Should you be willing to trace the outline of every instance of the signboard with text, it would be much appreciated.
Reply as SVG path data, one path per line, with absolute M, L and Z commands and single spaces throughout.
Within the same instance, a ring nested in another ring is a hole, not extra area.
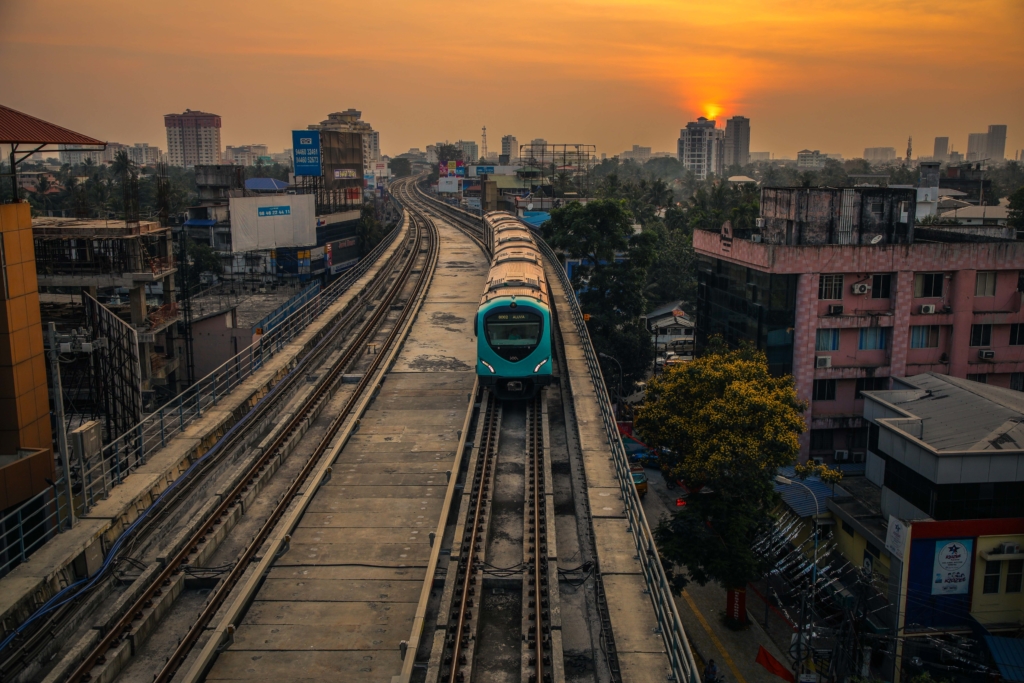
M 356 179 L 360 176 L 357 171 L 353 169 L 334 169 L 334 179 Z
M 935 546 L 931 595 L 950 595 L 967 594 L 969 590 L 970 568 L 972 553 L 973 539 L 963 539 L 951 541 L 936 541 Z
M 293 167 L 295 176 L 322 176 L 320 131 L 306 130 L 293 131 Z

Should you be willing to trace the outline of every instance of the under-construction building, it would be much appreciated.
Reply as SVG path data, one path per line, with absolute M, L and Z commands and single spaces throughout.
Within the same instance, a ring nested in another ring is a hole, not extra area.
M 159 403 L 177 394 L 184 370 L 175 347 L 176 324 L 179 318 L 175 295 L 175 262 L 171 230 L 149 221 L 131 223 L 97 220 L 36 218 L 32 228 L 43 325 L 53 321 L 61 333 L 84 329 L 86 337 L 106 339 L 94 353 L 68 353 L 61 372 L 65 390 L 81 413 L 81 420 L 109 417 L 108 432 L 118 432 L 140 420 L 144 405 Z

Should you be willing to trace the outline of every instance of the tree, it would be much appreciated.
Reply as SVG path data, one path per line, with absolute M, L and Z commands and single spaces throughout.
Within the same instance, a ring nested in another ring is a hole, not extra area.
M 712 579 L 735 590 L 760 577 L 767 568 L 752 549 L 752 542 L 773 523 L 769 514 L 777 499 L 772 484 L 778 468 L 792 463 L 799 451 L 798 436 L 804 431 L 803 404 L 797 399 L 792 377 L 771 377 L 764 354 L 748 346 L 729 352 L 720 338 L 713 338 L 705 355 L 687 364 L 671 368 L 648 384 L 646 401 L 635 413 L 635 426 L 646 442 L 665 451 L 663 466 L 671 478 L 682 479 L 695 494 L 688 496 L 687 505 L 658 525 L 655 535 L 664 558 L 686 567 L 688 575 L 672 572 L 673 586 L 680 591 L 691 579 L 703 585 Z
M 371 251 L 375 246 L 381 242 L 385 234 L 385 227 L 377 218 L 375 207 L 372 203 L 367 203 L 362 206 L 360 220 L 357 229 L 357 235 L 361 249 L 361 255 L 365 255 Z
M 412 169 L 410 160 L 405 158 L 397 158 L 391 160 L 390 167 L 393 175 L 397 178 L 410 176 L 412 173 Z
M 1024 231 L 1024 185 L 1009 196 L 1008 215 L 1007 225 L 1015 229 L 1019 233 Z
M 581 259 L 581 265 L 575 270 L 573 283 L 583 311 L 590 315 L 588 329 L 596 350 L 616 358 L 622 365 L 624 391 L 629 394 L 634 383 L 644 378 L 653 358 L 653 344 L 641 318 L 646 308 L 645 288 L 648 270 L 654 260 L 658 239 L 656 234 L 645 232 L 634 234 L 632 218 L 623 201 L 601 198 L 584 204 L 573 202 L 552 211 L 550 220 L 542 226 L 542 234 L 552 247 L 562 250 L 570 257 Z M 609 379 L 616 376 L 615 372 L 605 373 Z

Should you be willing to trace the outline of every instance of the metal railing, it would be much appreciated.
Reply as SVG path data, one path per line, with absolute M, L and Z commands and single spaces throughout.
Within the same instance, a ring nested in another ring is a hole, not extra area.
M 535 233 L 536 240 L 546 258 L 556 265 L 554 269 L 563 288 L 574 325 L 579 337 L 596 395 L 612 456 L 629 526 L 646 583 L 650 592 L 659 628 L 665 643 L 673 674 L 677 682 L 698 683 L 700 678 L 656 544 L 631 475 L 629 462 L 618 430 L 617 423 L 598 359 L 577 300 L 570 280 L 559 258 L 547 243 Z M 463 213 L 463 220 L 481 220 L 478 216 L 458 208 L 446 206 L 448 210 Z
M 400 231 L 399 221 L 377 246 L 337 280 L 299 308 L 258 340 L 227 361 L 104 447 L 99 453 L 87 458 L 76 452 L 71 459 L 72 481 L 76 483 L 75 510 L 77 515 L 85 514 L 100 500 L 104 499 L 134 471 L 146 463 L 147 459 L 225 398 L 237 386 L 248 379 L 323 313 L 373 266 L 381 255 L 393 243 Z M 71 526 L 66 501 L 57 501 L 51 487 L 0 517 L 0 577 L 24 560 L 56 533 Z M 401 209 L 402 205 L 395 197 L 390 198 Z
M 57 491 L 64 491 L 64 479 L 61 480 L 16 506 L 5 515 L 0 523 L 0 577 L 5 575 L 58 533 L 70 527 L 71 521 L 68 512 L 67 498 L 58 495 Z

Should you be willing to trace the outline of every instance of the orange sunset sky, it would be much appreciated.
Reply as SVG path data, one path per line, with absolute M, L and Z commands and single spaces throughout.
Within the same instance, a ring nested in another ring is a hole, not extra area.
M 1008 124 L 1007 157 L 1024 146 L 1024 3 L 1019 0 L 715 0 L 706 2 L 613 0 L 489 2 L 485 0 L 267 1 L 195 0 L 0 0 L 0 103 L 100 138 L 125 143 L 146 141 L 166 149 L 162 115 L 192 107 L 223 116 L 222 144 L 267 143 L 274 152 L 291 145 L 289 131 L 322 120 L 328 112 L 355 106 L 379 132 L 382 150 L 391 155 L 440 140 L 479 139 L 481 125 L 487 125 L 491 150 L 500 149 L 500 135 L 595 144 L 610 156 L 638 143 L 662 151 L 674 150 L 680 126 L 702 114 L 745 115 L 752 119 L 751 149 L 791 157 L 804 147 L 856 157 L 868 146 L 894 146 L 902 157 L 908 135 L 914 136 L 915 154 L 929 155 L 935 135 L 948 135 L 955 150 L 965 152 L 968 132 L 984 132 L 991 123 Z

